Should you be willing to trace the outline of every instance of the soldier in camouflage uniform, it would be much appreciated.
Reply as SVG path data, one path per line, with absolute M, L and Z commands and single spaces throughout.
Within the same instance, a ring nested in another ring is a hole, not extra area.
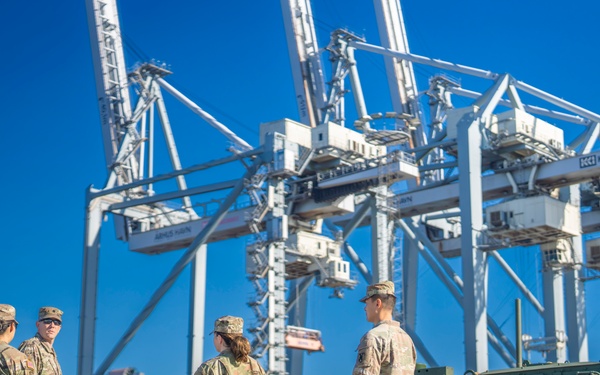
M 23 342 L 19 345 L 19 350 L 28 355 L 33 361 L 37 369 L 37 375 L 62 375 L 62 373 L 53 344 L 57 336 L 61 329 L 63 312 L 59 309 L 54 307 L 41 307 L 38 316 L 38 321 L 36 322 L 37 332 L 34 337 Z
M 374 327 L 363 336 L 357 349 L 357 358 L 352 375 L 401 375 L 414 374 L 416 363 L 416 351 L 411 338 L 400 326 L 398 322 L 391 320 L 396 299 L 394 292 L 394 284 L 389 281 L 367 286 L 367 295 L 359 301 L 366 303 L 365 308 L 367 321 L 373 323 Z
M 34 364 L 26 355 L 9 345 L 15 335 L 18 324 L 16 320 L 16 311 L 13 306 L 5 304 L 0 304 L 0 375 L 32 375 L 36 374 L 36 370 Z
M 225 316 L 216 320 L 212 334 L 214 334 L 213 343 L 215 347 L 220 354 L 216 357 L 206 361 L 197 369 L 194 375 L 264 375 L 265 372 L 257 361 L 249 356 L 251 348 L 248 340 L 242 335 L 243 331 L 243 319 L 238 317 L 229 316 Z

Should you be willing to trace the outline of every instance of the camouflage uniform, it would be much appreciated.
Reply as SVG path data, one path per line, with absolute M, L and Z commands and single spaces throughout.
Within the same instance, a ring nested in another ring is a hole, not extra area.
M 34 337 L 21 343 L 19 350 L 29 356 L 35 364 L 38 370 L 37 375 L 63 375 L 58 361 L 55 349 L 48 343 L 44 341 L 40 335 L 37 332 Z
M 206 361 L 197 369 L 194 375 L 263 375 L 266 373 L 255 359 L 248 357 L 247 362 L 238 362 L 230 349 L 226 348 L 216 357 Z M 243 332 L 243 319 L 238 317 L 228 316 L 224 316 L 215 321 L 213 333 L 221 333 L 241 335 Z
M 400 328 L 400 324 L 396 321 L 390 320 L 384 320 L 377 322 L 374 327 L 363 336 L 357 349 L 357 358 L 352 375 L 403 375 L 414 374 L 416 363 L 416 352 L 412 340 L 408 334 Z M 388 280 L 384 282 L 371 285 L 367 288 L 367 295 L 359 301 L 365 302 L 374 295 L 394 295 L 394 284 Z
M 45 341 L 39 333 L 37 333 L 33 338 L 26 340 L 19 345 L 19 350 L 29 356 L 33 361 L 37 369 L 37 375 L 62 375 L 62 371 L 58 361 L 56 352 L 51 343 Z M 57 319 L 62 322 L 62 318 L 63 312 L 57 308 L 51 307 L 41 307 L 39 313 L 39 320 L 48 318 Z
M 400 324 L 392 320 L 385 320 L 380 322 L 363 336 L 357 349 L 358 354 L 356 363 L 353 371 L 353 375 L 376 375 L 380 374 L 393 375 L 399 375 L 414 374 L 416 359 L 416 353 L 413 342 L 408 334 L 400 328 Z
M 0 375 L 35 375 L 35 367 L 26 355 L 9 345 L 5 341 L 0 341 Z
M 32 361 L 28 359 L 27 355 L 24 354 L 8 344 L 4 341 L 0 341 L 0 375 L 34 375 L 36 372 L 35 367 Z
M 24 354 L 8 344 L 8 342 L 0 340 L 0 375 L 34 375 L 36 372 L 33 362 Z M 16 319 L 16 310 L 13 306 L 5 304 L 0 304 L 0 325 L 6 326 L 8 324 L 12 325 L 13 320 L 16 328 L 17 323 Z M 4 336 L 8 341 L 12 340 L 12 336 L 8 337 Z M 6 330 L 2 333 L 5 334 Z
M 266 373 L 255 359 L 248 357 L 248 362 L 242 363 L 237 362 L 233 354 L 230 350 L 226 349 L 217 356 L 203 363 L 196 371 L 193 375 L 262 375 Z

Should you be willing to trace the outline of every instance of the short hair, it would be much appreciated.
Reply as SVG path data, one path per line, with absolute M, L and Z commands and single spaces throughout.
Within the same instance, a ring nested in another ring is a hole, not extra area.
M 376 294 L 372 296 L 369 298 L 373 301 L 377 300 L 375 299 L 380 299 L 384 308 L 393 311 L 394 308 L 396 303 L 396 298 L 394 295 L 386 294 Z

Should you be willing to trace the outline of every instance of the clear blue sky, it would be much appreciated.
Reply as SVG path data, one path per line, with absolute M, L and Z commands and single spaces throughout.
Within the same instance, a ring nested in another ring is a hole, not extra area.
M 20 324 L 14 346 L 34 334 L 38 307 L 51 304 L 65 310 L 64 327 L 55 344 L 65 375 L 76 371 L 83 235 L 84 191 L 91 184 L 101 188 L 106 176 L 84 1 L 6 1 L 0 14 L 3 84 L 0 92 L 2 181 L 3 217 L 0 227 L 3 285 L 0 302 L 16 305 Z M 169 63 L 174 74 L 167 79 L 253 145 L 258 144 L 257 124 L 297 115 L 279 2 L 157 1 L 121 1 L 120 6 L 123 33 L 144 55 Z M 600 3 L 592 0 L 544 1 L 404 0 L 403 5 L 411 49 L 414 53 L 499 72 L 508 72 L 519 79 L 599 113 L 598 88 L 600 84 L 598 22 Z M 179 257 L 181 251 L 153 257 L 128 252 L 126 244 L 115 241 L 111 220 L 103 227 L 97 321 L 96 364 L 100 363 Z M 114 367 L 134 366 L 148 375 L 185 374 L 189 272 L 185 272 L 115 363 Z M 322 330 L 327 352 L 305 356 L 305 374 L 350 373 L 359 337 L 369 328 L 359 301 L 366 286 L 361 279 L 356 290 L 348 291 L 344 300 L 328 299 L 330 291 L 314 288 L 309 293 L 308 326 Z M 454 366 L 457 373 L 464 372 L 462 322 L 459 307 L 426 265 L 420 266 L 417 331 L 440 363 Z M 254 319 L 246 304 L 253 290 L 244 275 L 244 238 L 211 245 L 209 251 L 206 322 L 208 328 L 217 316 L 232 314 Z M 167 104 L 184 167 L 227 155 L 226 139 L 170 98 Z M 354 0 L 315 1 L 314 10 L 321 47 L 327 43 L 331 29 L 346 27 L 375 44 L 379 41 L 371 2 Z M 520 295 L 491 261 L 489 311 L 512 338 L 513 299 Z M 359 61 L 370 111 L 387 111 L 382 60 L 360 54 Z M 502 253 L 534 293 L 541 298 L 538 249 L 512 249 Z M 599 280 L 587 283 L 590 359 L 600 360 L 600 304 L 598 300 Z M 543 327 L 525 301 L 524 331 L 541 337 Z M 368 231 L 360 228 L 349 240 L 368 261 Z M 416 69 L 421 91 L 433 68 Z M 215 355 L 210 336 L 205 343 L 205 358 Z M 493 355 L 489 365 L 495 369 L 504 365 Z M 129 52 L 127 64 L 133 66 L 136 57 Z M 220 179 L 206 175 L 206 183 Z M 226 178 L 240 176 L 240 169 Z M 450 261 L 459 271 L 459 261 Z

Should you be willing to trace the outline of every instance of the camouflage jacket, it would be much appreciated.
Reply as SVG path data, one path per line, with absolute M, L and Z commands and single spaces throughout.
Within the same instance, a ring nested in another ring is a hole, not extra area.
M 248 362 L 242 363 L 237 362 L 232 352 L 227 348 L 216 357 L 206 361 L 197 369 L 194 375 L 263 375 L 266 373 L 255 359 L 249 357 Z
M 5 342 L 0 341 L 0 375 L 36 375 L 36 370 L 34 364 L 27 356 Z
M 416 362 L 416 351 L 411 338 L 405 331 L 401 329 L 398 322 L 391 320 L 385 320 L 376 325 L 362 337 L 359 345 L 357 349 L 357 358 L 352 375 L 401 375 L 414 374 Z
M 61 367 L 60 367 L 55 350 L 51 345 L 43 340 L 38 332 L 34 337 L 21 343 L 18 349 L 32 359 L 37 370 L 37 375 L 62 375 Z

